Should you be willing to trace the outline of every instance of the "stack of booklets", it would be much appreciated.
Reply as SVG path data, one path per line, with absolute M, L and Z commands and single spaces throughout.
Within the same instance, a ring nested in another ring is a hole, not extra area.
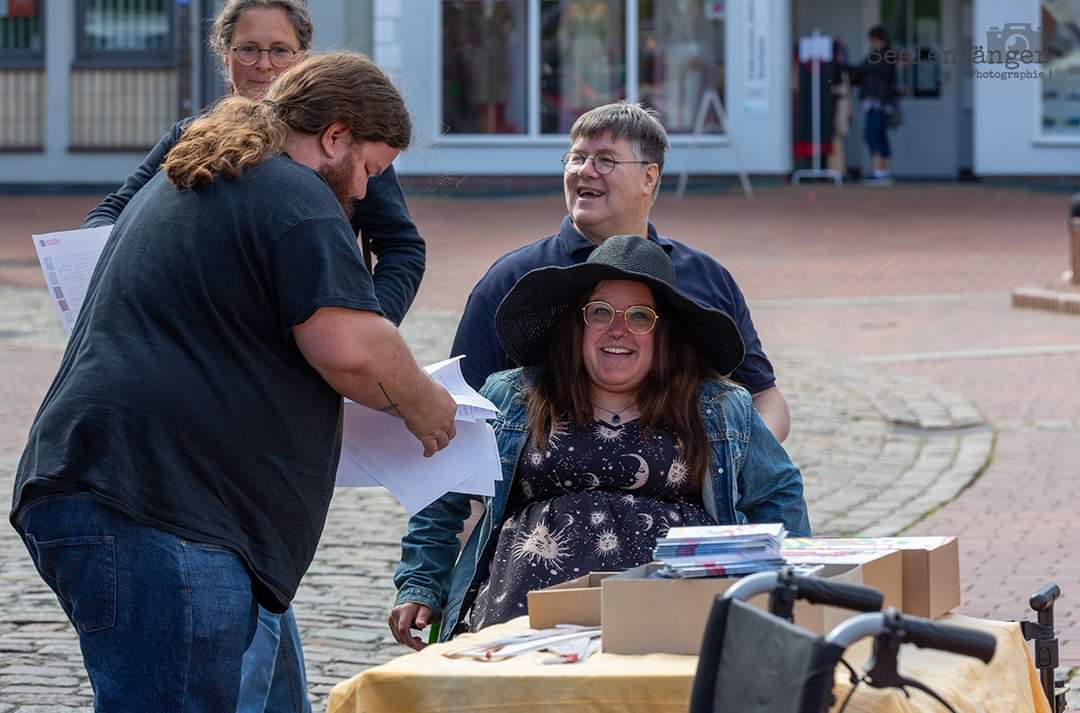
M 737 577 L 757 572 L 776 569 L 786 564 L 779 552 L 780 544 L 787 532 L 781 523 L 727 526 L 705 526 L 672 528 L 665 537 L 657 540 L 653 557 L 665 565 L 662 576 L 681 578 L 714 577 Z

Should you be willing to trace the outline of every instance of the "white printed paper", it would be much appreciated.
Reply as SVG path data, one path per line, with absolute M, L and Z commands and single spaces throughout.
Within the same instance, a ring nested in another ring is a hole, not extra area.
M 458 405 L 455 421 L 456 435 L 447 447 L 428 458 L 423 457 L 423 446 L 408 430 L 401 418 L 380 412 L 349 401 L 345 405 L 342 452 L 337 474 L 337 486 L 365 487 L 384 486 L 402 505 L 410 516 L 449 492 L 483 496 L 494 496 L 496 480 L 502 480 L 501 463 L 493 430 L 486 420 L 499 414 L 496 407 L 467 384 L 460 372 L 460 356 L 425 367 L 434 380 L 445 387 Z
M 70 335 L 82 306 L 91 276 L 113 226 L 92 228 L 33 235 L 34 244 L 48 289 L 66 334 Z

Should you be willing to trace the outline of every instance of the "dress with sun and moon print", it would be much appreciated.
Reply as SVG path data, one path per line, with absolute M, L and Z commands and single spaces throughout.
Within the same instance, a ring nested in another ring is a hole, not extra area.
M 479 590 L 471 618 L 473 631 L 526 614 L 526 593 L 556 584 L 593 571 L 619 571 L 651 561 L 655 541 L 672 527 L 716 524 L 703 508 L 700 493 L 695 489 L 674 433 L 661 425 L 643 435 L 637 420 L 614 425 L 597 420 L 587 426 L 556 423 L 545 446 L 538 451 L 529 444 L 523 450 L 489 570 L 489 577 Z

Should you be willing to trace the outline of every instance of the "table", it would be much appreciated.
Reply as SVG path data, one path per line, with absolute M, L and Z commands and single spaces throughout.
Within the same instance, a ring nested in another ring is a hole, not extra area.
M 584 711 L 631 713 L 687 713 L 698 657 L 661 654 L 635 656 L 598 653 L 582 664 L 541 665 L 540 660 L 551 655 L 535 653 L 499 663 L 446 658 L 442 652 L 528 628 L 527 616 L 400 657 L 335 685 L 330 694 L 328 713 L 462 713 L 466 711 L 529 713 Z M 942 622 L 979 628 L 993 634 L 998 642 L 996 655 L 988 666 L 970 658 L 904 645 L 900 653 L 901 672 L 929 685 L 953 705 L 959 713 L 1051 713 L 1018 624 L 949 615 Z M 927 696 L 914 690 L 910 699 L 898 690 L 875 690 L 862 685 L 856 692 L 845 713 L 940 713 L 943 709 Z M 850 648 L 845 658 L 854 665 L 868 660 L 872 641 L 867 639 Z M 835 690 L 841 701 L 850 687 L 845 668 L 838 667 Z

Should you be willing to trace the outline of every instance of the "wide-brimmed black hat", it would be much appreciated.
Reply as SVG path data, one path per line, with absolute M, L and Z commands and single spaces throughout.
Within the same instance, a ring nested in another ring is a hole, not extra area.
M 550 332 L 568 310 L 576 308 L 582 293 L 604 280 L 631 280 L 646 284 L 663 303 L 661 319 L 672 319 L 675 315 L 662 313 L 673 309 L 679 316 L 679 322 L 699 346 L 708 364 L 722 375 L 729 375 L 743 360 L 744 346 L 740 333 L 733 319 L 723 311 L 703 306 L 680 293 L 675 287 L 675 268 L 665 250 L 656 242 L 634 235 L 616 235 L 608 238 L 589 255 L 587 262 L 567 267 L 547 267 L 535 269 L 521 277 L 501 302 L 496 313 L 496 332 L 504 350 L 512 360 L 523 366 L 536 365 L 546 361 Z

